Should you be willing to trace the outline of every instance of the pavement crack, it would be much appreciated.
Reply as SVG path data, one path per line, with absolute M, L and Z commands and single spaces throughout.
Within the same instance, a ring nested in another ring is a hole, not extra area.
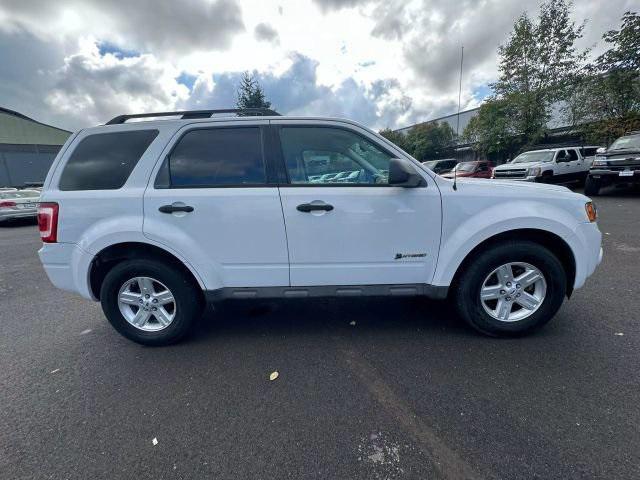
M 432 428 L 419 418 L 407 403 L 395 393 L 391 387 L 386 383 L 374 367 L 359 354 L 351 348 L 340 346 L 339 351 L 344 357 L 347 364 L 358 377 L 373 396 L 391 416 L 395 418 L 402 427 L 414 440 L 422 452 L 433 461 L 435 468 L 441 473 L 444 478 L 452 480 L 479 480 L 483 478 L 475 472 L 458 454 L 448 447 Z

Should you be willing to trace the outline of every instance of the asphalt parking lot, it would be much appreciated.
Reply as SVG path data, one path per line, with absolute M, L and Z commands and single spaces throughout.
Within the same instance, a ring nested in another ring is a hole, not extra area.
M 99 305 L 56 290 L 48 282 L 35 254 L 40 244 L 35 224 L 24 222 L 0 228 L 0 479 L 168 478 L 262 479 L 305 478 L 340 479 L 525 478 L 640 478 L 640 194 L 620 191 L 597 199 L 605 253 L 603 263 L 584 288 L 576 292 L 547 327 L 532 337 L 499 341 L 480 336 L 459 322 L 445 303 L 411 300 L 306 301 L 261 305 L 230 304 L 205 317 L 190 341 L 167 348 L 145 348 L 121 338 L 103 318 Z M 279 379 L 268 381 L 272 371 L 279 371 Z

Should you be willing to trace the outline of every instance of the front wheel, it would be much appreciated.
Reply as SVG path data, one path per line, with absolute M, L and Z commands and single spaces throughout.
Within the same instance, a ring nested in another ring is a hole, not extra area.
M 119 333 L 131 340 L 145 345 L 156 346 L 174 343 L 185 337 L 201 313 L 201 303 L 198 288 L 182 271 L 172 265 L 151 260 L 142 259 L 120 263 L 108 272 L 103 282 L 100 295 L 103 310 L 108 320 Z
M 567 288 L 565 271 L 559 260 L 551 251 L 537 243 L 525 241 L 509 241 L 482 252 L 461 274 L 454 290 L 455 303 L 460 316 L 475 329 L 490 336 L 515 336 L 527 334 L 543 326 L 554 316 L 562 304 Z

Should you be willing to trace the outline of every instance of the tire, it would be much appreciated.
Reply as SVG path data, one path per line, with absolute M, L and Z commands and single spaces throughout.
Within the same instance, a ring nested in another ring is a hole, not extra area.
M 135 342 L 150 346 L 168 345 L 182 340 L 190 331 L 202 312 L 202 305 L 200 287 L 182 271 L 173 265 L 152 260 L 141 259 L 122 262 L 113 267 L 105 277 L 100 290 L 101 305 L 104 313 L 111 325 L 123 336 Z M 141 284 L 151 288 L 150 297 L 145 300 Z M 118 300 L 121 295 L 126 295 L 131 306 Z M 145 302 L 144 307 L 136 306 L 135 302 Z M 133 321 L 127 320 L 125 313 L 130 316 L 134 315 Z M 145 322 L 142 326 L 135 326 L 132 322 L 140 323 Z M 148 282 L 144 279 L 151 279 L 151 287 Z M 140 312 L 140 321 L 136 316 Z M 169 292 L 169 296 L 165 293 L 166 288 Z M 141 308 L 147 311 L 141 312 Z
M 602 188 L 602 183 L 600 179 L 595 179 L 590 176 L 588 176 L 586 180 L 584 190 L 584 194 L 588 196 L 598 196 L 601 188 Z
M 550 184 L 554 183 L 554 177 L 553 172 L 549 171 L 544 171 L 541 177 L 541 183 Z
M 551 251 L 537 243 L 526 241 L 507 241 L 482 252 L 468 265 L 455 282 L 453 298 L 458 313 L 468 324 L 481 333 L 496 337 L 509 337 L 526 335 L 540 328 L 553 318 L 563 302 L 567 288 L 566 274 L 560 261 Z M 500 299 L 495 300 L 483 301 L 480 296 L 481 289 L 486 285 L 489 292 L 497 287 L 493 284 L 497 276 L 491 275 L 497 268 L 510 263 L 515 278 L 508 290 L 496 290 L 494 294 L 500 293 Z M 526 280 L 515 290 L 519 273 L 532 270 L 523 270 L 530 267 L 536 268 L 543 278 L 531 286 L 524 287 Z M 485 307 L 499 311 L 497 303 L 501 300 L 510 305 L 509 321 L 497 319 L 489 313 Z M 518 302 L 537 296 L 542 300 L 535 309 L 525 309 Z M 513 294 L 513 297 L 505 297 L 502 293 Z M 522 300 L 514 300 L 516 295 Z

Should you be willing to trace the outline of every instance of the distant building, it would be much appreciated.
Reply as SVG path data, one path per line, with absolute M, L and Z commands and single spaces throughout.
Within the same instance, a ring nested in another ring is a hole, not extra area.
M 475 108 L 460 113 L 459 128 L 459 134 L 462 135 L 470 120 L 477 115 L 479 108 Z M 458 113 L 449 115 L 429 120 L 424 122 L 420 122 L 419 124 L 426 123 L 448 123 L 454 132 L 456 133 Z M 406 135 L 417 124 L 395 130 Z
M 7 186 L 22 187 L 26 184 L 43 182 L 54 159 L 59 150 L 71 133 L 69 131 L 38 122 L 20 113 L 0 107 L 0 187 Z

